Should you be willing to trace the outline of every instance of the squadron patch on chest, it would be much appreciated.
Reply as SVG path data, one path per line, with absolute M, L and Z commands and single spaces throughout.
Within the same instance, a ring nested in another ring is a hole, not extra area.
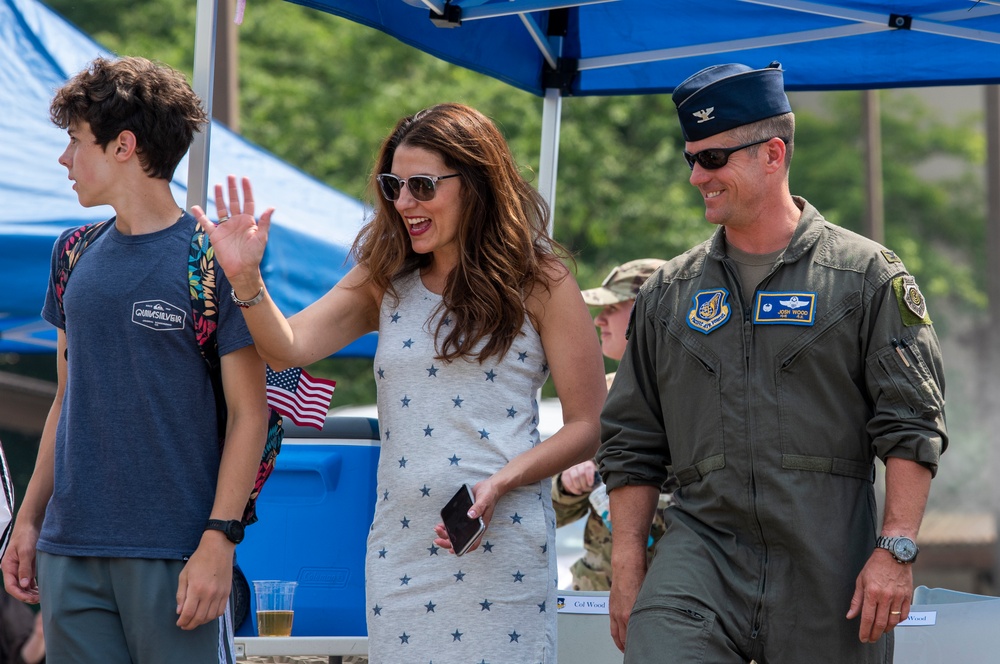
M 810 326 L 814 324 L 816 311 L 816 294 L 805 292 L 759 292 L 755 303 L 753 323 L 758 324 L 777 324 Z
M 915 278 L 909 275 L 893 278 L 892 285 L 898 302 L 903 323 L 908 326 L 922 324 L 931 324 L 931 320 L 928 314 L 925 300 L 916 283 Z
M 689 327 L 705 334 L 709 333 L 727 321 L 731 312 L 731 307 L 726 303 L 730 293 L 724 288 L 720 288 L 696 292 L 692 298 L 693 304 L 687 316 L 687 320 Z

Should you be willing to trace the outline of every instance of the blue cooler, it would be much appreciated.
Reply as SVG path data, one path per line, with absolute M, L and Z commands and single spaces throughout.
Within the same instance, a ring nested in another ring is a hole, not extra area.
M 236 635 L 257 636 L 253 581 L 268 579 L 298 581 L 294 602 L 293 636 L 367 636 L 364 576 L 366 542 L 376 503 L 376 468 L 380 449 L 377 421 L 371 418 L 330 416 L 322 430 L 288 425 L 273 473 L 264 486 L 257 501 L 258 522 L 247 527 L 245 539 L 236 549 L 237 562 L 250 584 L 251 605 L 247 619 L 236 629 Z

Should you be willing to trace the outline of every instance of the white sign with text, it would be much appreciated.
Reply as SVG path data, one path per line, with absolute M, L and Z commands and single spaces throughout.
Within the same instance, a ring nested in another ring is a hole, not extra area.
M 915 612 L 911 611 L 906 620 L 899 622 L 897 626 L 932 626 L 936 624 L 937 611 Z
M 557 598 L 557 608 L 559 613 L 590 614 L 602 614 L 607 615 L 609 612 L 608 605 L 609 599 L 607 595 L 559 595 Z

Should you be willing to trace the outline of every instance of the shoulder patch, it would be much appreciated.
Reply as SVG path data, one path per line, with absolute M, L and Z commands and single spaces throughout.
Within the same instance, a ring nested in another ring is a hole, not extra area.
M 901 259 L 896 255 L 894 251 L 887 249 L 882 249 L 881 253 L 886 262 L 890 264 L 897 263 L 902 263 Z
M 904 325 L 908 326 L 917 325 L 928 325 L 932 323 L 927 310 L 926 302 L 916 283 L 915 278 L 909 275 L 903 275 L 892 280 L 892 284 Z

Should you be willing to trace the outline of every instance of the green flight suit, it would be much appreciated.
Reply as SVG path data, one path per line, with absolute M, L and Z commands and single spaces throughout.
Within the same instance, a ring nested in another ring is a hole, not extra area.
M 943 374 L 938 341 L 919 291 L 896 254 L 867 239 L 827 222 L 806 200 L 795 198 L 803 212 L 790 243 L 756 291 L 752 302 L 744 302 L 735 266 L 724 254 L 723 227 L 708 241 L 669 262 L 649 279 L 636 299 L 628 344 L 602 415 L 602 445 L 597 456 L 609 492 L 625 485 L 661 485 L 671 465 L 681 484 L 664 516 L 666 525 L 629 622 L 626 662 L 733 662 L 753 659 L 762 664 L 892 662 L 891 635 L 869 645 L 858 641 L 859 619 L 845 620 L 857 577 L 873 550 L 877 519 L 873 482 L 875 458 L 899 457 L 919 462 L 934 472 L 947 442 L 943 411 Z

